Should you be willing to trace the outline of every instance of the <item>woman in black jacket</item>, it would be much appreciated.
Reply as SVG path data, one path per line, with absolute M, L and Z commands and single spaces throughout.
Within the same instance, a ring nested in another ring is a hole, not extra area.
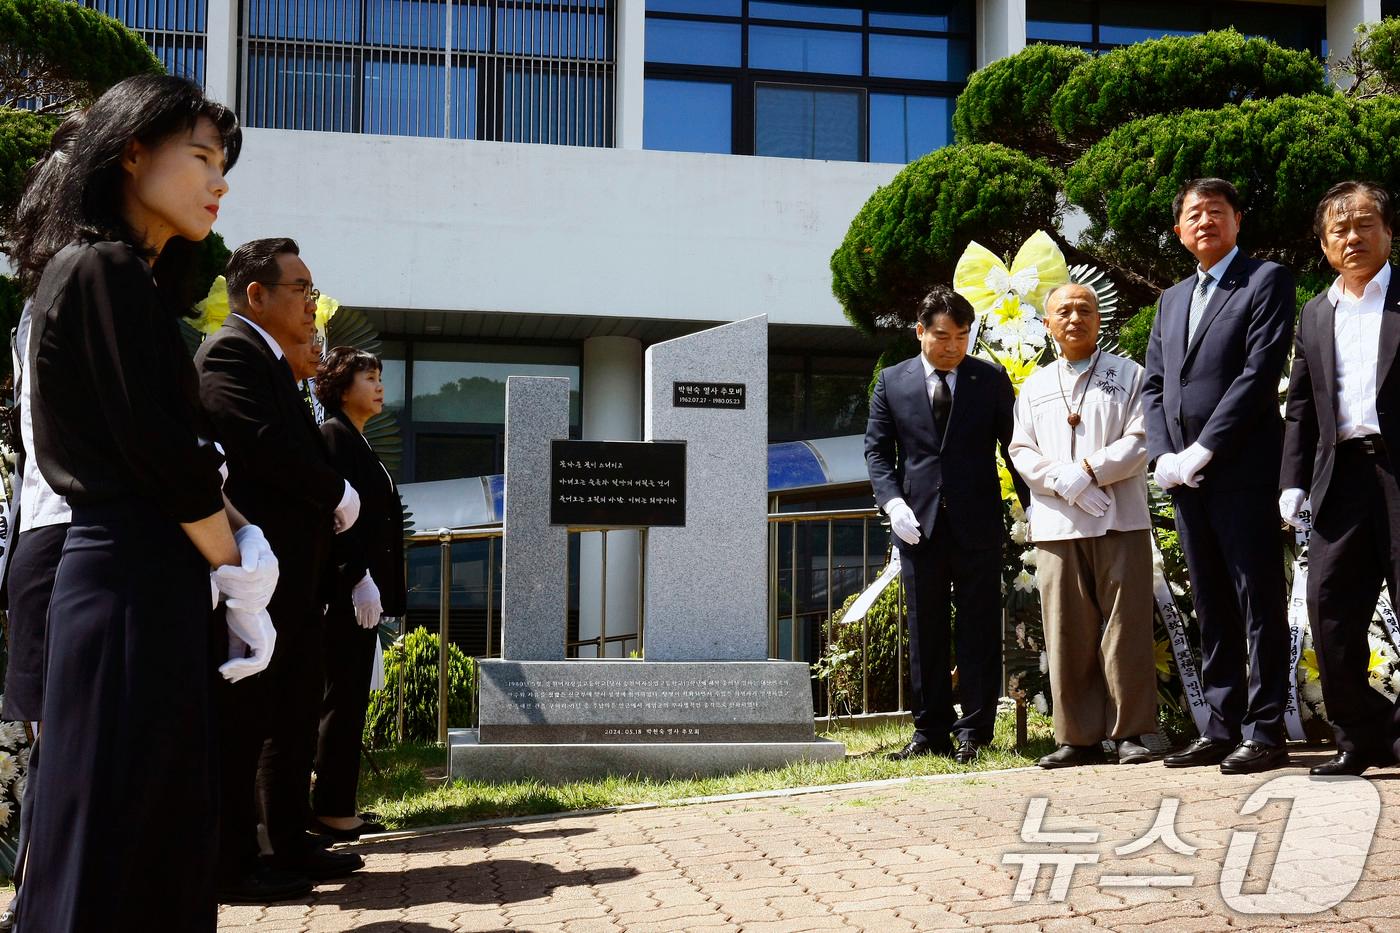
M 29 182 L 44 185 L 5 229 L 5 245 L 32 305 L 26 365 L 35 461 L 45 481 L 73 509 L 49 603 L 42 708 L 44 753 L 35 770 L 25 878 L 16 903 L 20 933 L 81 933 L 85 931 L 215 931 L 216 925 L 210 688 L 216 662 L 227 677 L 246 676 L 265 666 L 272 630 L 265 608 L 277 578 L 275 559 L 260 531 L 227 507 L 197 394 L 197 378 L 177 320 L 187 310 L 193 243 L 208 235 L 228 186 L 223 176 L 238 156 L 241 137 L 235 116 L 183 78 L 145 75 L 117 83 L 84 112 L 80 136 L 55 174 L 38 167 Z M 228 660 L 230 630 L 264 649 L 263 660 Z M 211 615 L 211 599 L 230 597 L 224 621 Z
M 337 536 L 333 552 L 333 588 L 325 621 L 325 690 L 316 759 L 312 830 L 340 840 L 354 840 L 364 833 L 383 831 L 383 825 L 357 815 L 356 799 L 361 745 L 380 615 L 401 616 L 406 609 L 402 509 L 394 483 L 363 434 L 366 422 L 383 409 L 382 363 L 374 354 L 348 347 L 336 347 L 327 354 L 318 371 L 314 392 L 328 414 L 322 430 L 338 472 L 361 494 L 360 518 L 350 529 Z

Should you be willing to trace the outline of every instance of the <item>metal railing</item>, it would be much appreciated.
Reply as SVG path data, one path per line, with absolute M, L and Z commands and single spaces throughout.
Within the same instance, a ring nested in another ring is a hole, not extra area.
M 141 36 L 170 74 L 188 78 L 202 85 L 205 79 L 205 57 L 208 1 L 204 0 L 80 0 L 80 4 L 117 19 Z
M 787 659 L 816 661 L 835 638 L 835 612 L 851 593 L 863 590 L 872 580 L 870 522 L 880 515 L 875 509 L 769 514 L 769 657 L 782 657 L 780 629 L 784 620 L 789 627 Z M 485 583 L 485 645 L 478 658 L 496 657 L 496 612 L 499 604 L 496 577 L 503 527 L 485 527 L 418 532 L 405 537 L 409 547 L 436 544 L 439 550 L 437 624 L 440 645 L 439 678 L 438 741 L 447 742 L 447 690 L 453 582 L 453 544 L 479 540 L 487 543 Z M 608 634 L 608 534 L 616 528 L 573 528 L 570 533 L 601 535 L 598 636 L 566 640 L 566 652 L 576 657 L 580 648 L 593 647 L 597 657 L 605 657 L 607 645 L 621 644 L 623 656 L 629 655 L 628 644 L 635 642 L 635 652 L 644 653 L 646 530 L 639 531 L 637 585 L 637 632 Z M 838 574 L 849 573 L 852 584 L 856 579 L 854 566 L 837 566 L 836 531 L 842 527 L 859 527 L 861 536 L 859 588 L 850 585 L 847 593 L 838 583 Z M 821 570 L 800 572 L 797 528 L 821 527 L 826 527 L 825 564 Z M 798 578 L 809 579 L 823 573 L 824 608 L 800 608 Z M 868 619 L 861 622 L 861 712 L 870 712 Z M 902 656 L 908 639 L 901 591 L 897 639 L 899 709 L 906 709 Z M 783 525 L 790 528 L 790 561 L 787 567 L 788 605 L 781 606 L 780 581 L 783 573 L 778 546 Z M 810 623 L 825 633 L 813 658 L 800 657 L 798 633 Z M 397 710 L 399 734 L 403 734 L 403 681 L 400 677 Z M 831 684 L 828 680 L 826 707 L 831 712 Z M 875 570 L 885 561 L 880 553 Z

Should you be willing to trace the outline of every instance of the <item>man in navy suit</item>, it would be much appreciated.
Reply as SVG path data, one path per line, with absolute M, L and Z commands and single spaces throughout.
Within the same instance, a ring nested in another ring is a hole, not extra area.
M 1301 313 L 1287 404 L 1287 428 L 1279 510 L 1286 521 L 1298 528 L 1305 524 L 1300 514 L 1310 494 L 1312 510 L 1307 602 L 1327 716 L 1334 729 L 1339 754 L 1311 769 L 1313 775 L 1360 775 L 1369 767 L 1395 763 L 1396 707 L 1369 684 L 1370 650 L 1368 631 L 1383 581 L 1394 600 L 1400 591 L 1400 499 L 1395 466 L 1400 444 L 1400 383 L 1394 363 L 1400 343 L 1400 280 L 1390 264 L 1394 211 L 1389 191 L 1368 182 L 1346 181 L 1329 188 L 1317 207 L 1313 226 L 1328 262 L 1339 275 L 1328 290 L 1311 299 Z
M 890 757 L 901 759 L 928 754 L 954 755 L 959 763 L 970 763 L 991 740 L 1001 682 L 1001 570 L 1006 537 L 996 457 L 998 444 L 1008 465 L 1014 418 L 1015 390 L 1001 366 L 966 355 L 975 312 L 965 298 L 940 285 L 921 301 L 916 328 L 921 354 L 881 372 L 871 399 L 864 451 L 876 500 L 892 521 L 910 615 L 910 669 L 913 692 L 914 735 L 910 744 Z M 950 588 L 957 621 L 955 635 L 962 717 L 954 719 L 949 661 Z M 1024 506 L 1029 493 L 1013 470 L 1017 492 Z M 949 737 L 954 733 L 959 741 L 955 752 Z
M 1204 177 L 1184 184 L 1173 204 L 1178 238 L 1199 262 L 1195 273 L 1162 293 L 1149 342 L 1144 396 L 1150 456 L 1158 485 L 1173 496 L 1177 526 L 1189 570 L 1202 643 L 1202 688 L 1211 713 L 1202 737 L 1163 762 L 1168 767 L 1216 765 L 1225 773 L 1253 773 L 1287 765 L 1283 719 L 1291 673 L 1282 549 L 1277 507 L 1277 483 L 1284 429 L 1278 403 L 1278 386 L 1292 334 L 1295 296 L 1293 276 L 1281 265 L 1248 258 L 1235 245 L 1242 218 L 1240 197 L 1229 181 Z

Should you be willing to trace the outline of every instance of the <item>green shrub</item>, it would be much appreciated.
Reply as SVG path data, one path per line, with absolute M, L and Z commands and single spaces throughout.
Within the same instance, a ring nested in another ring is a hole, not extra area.
M 385 688 L 371 693 L 363 740 L 370 747 L 384 747 L 406 742 L 436 742 L 438 721 L 439 635 L 419 627 L 384 651 Z M 474 725 L 476 713 L 476 662 L 452 644 L 449 654 L 449 724 L 455 727 Z M 398 692 L 401 678 L 403 683 L 403 735 L 398 732 Z
M 868 610 L 864 623 L 869 674 L 868 679 L 870 701 L 869 712 L 886 712 L 900 710 L 896 662 L 899 657 L 898 580 L 890 583 Z M 857 597 L 853 595 L 842 606 L 833 625 L 834 638 L 824 655 L 815 665 L 816 679 L 829 683 L 832 697 L 831 712 L 836 715 L 849 715 L 862 712 L 862 623 L 843 624 L 842 620 Z M 907 704 L 912 695 L 910 691 L 906 644 L 902 659 Z
M 1150 333 L 1155 317 L 1156 305 L 1149 305 L 1142 308 L 1131 317 L 1120 325 L 1117 340 L 1122 353 L 1141 364 L 1145 365 L 1145 357 L 1150 337 Z
M 991 63 L 975 72 L 958 100 L 954 116 L 954 128 L 958 143 L 997 143 L 1022 150 L 1063 165 L 1069 153 L 1049 119 L 1051 100 L 1076 68 L 1091 60 L 1089 54 L 1078 48 L 1040 44 L 1035 44 L 1018 53 Z

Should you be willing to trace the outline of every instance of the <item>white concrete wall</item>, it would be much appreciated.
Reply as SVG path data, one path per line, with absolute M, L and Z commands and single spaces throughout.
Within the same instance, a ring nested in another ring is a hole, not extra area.
M 286 235 L 297 238 L 321 288 L 352 306 L 407 309 L 478 310 L 736 321 L 762 312 L 778 323 L 845 324 L 831 292 L 828 260 L 860 206 L 899 166 L 255 129 L 249 129 L 217 229 L 232 246 L 255 237 Z
M 994 61 L 1014 54 L 1024 49 L 1026 34 L 1026 0 L 977 0 L 976 44 L 977 48 L 976 67 L 981 68 Z
M 1381 18 L 1381 0 L 1328 0 L 1326 12 L 1326 26 L 1329 61 L 1335 62 L 1347 57 L 1351 52 L 1355 38 L 1355 27 L 1362 22 L 1378 22 Z M 1348 79 L 1337 82 L 1346 87 L 1352 82 Z

